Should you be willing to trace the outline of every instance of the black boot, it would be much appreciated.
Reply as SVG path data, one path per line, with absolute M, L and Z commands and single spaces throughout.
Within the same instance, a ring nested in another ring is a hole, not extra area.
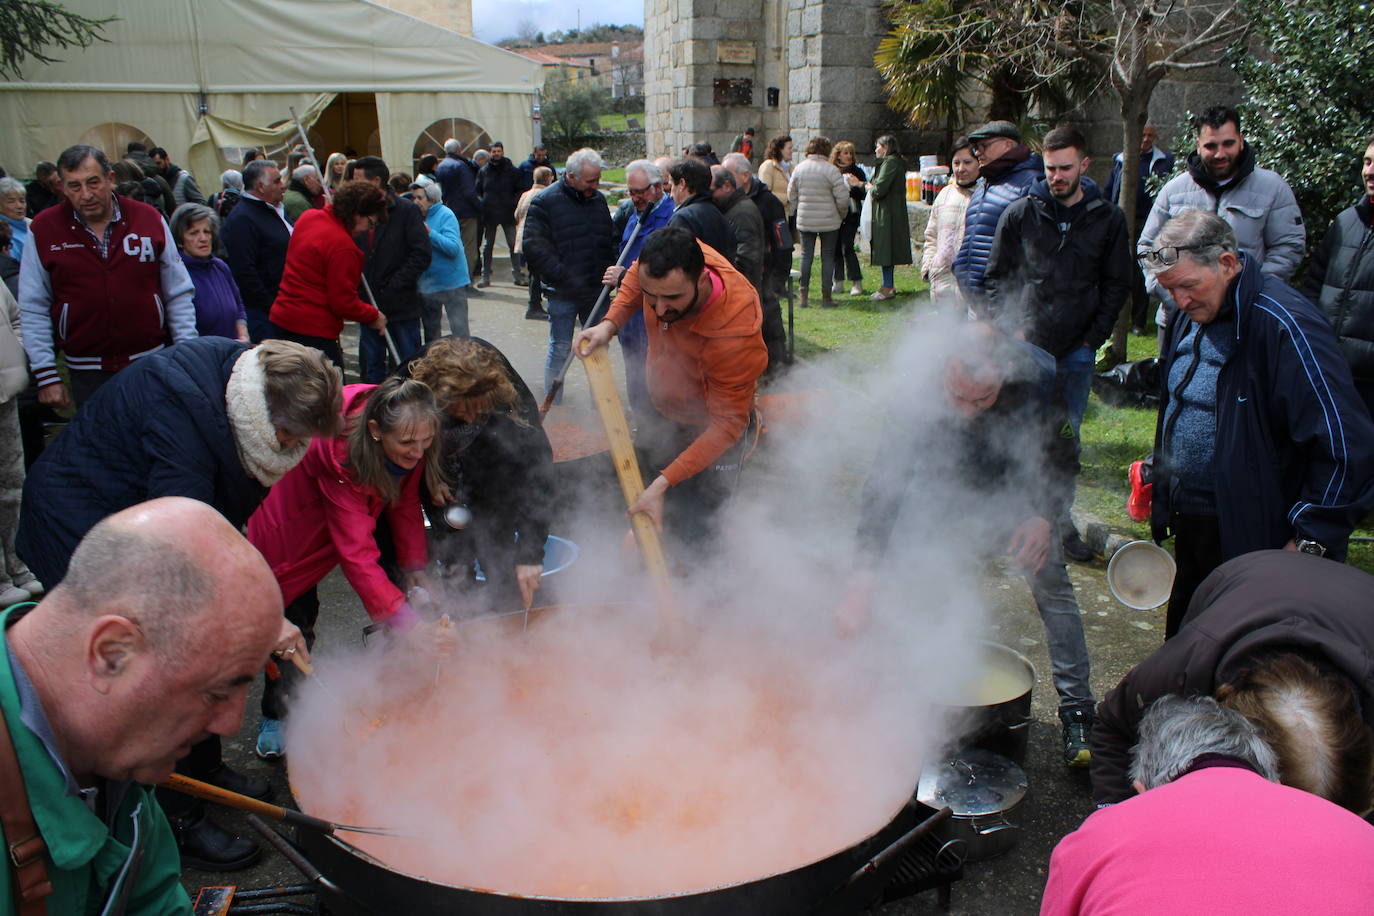
M 183 867 L 195 868 L 206 871 L 234 871 L 249 867 L 260 858 L 261 851 L 255 843 L 245 838 L 236 836 L 214 824 L 205 813 L 204 808 L 199 806 L 185 815 L 169 819 L 171 824 Z
M 222 762 L 216 769 L 204 775 L 203 781 L 229 791 L 264 801 L 272 797 L 272 789 L 270 783 L 263 779 L 236 771 Z
M 527 309 L 524 317 L 529 320 L 548 321 L 549 317 L 548 313 L 541 307 L 536 306 Z
M 1095 555 L 1092 549 L 1083 541 L 1076 528 L 1069 527 L 1064 533 L 1061 539 L 1064 554 L 1070 559 L 1077 562 L 1087 562 L 1093 559 Z

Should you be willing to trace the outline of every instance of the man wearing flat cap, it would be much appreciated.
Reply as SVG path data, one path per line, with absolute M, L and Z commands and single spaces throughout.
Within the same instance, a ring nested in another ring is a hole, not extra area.
M 953 263 L 953 271 L 961 291 L 976 313 L 986 318 L 986 311 L 982 305 L 984 279 L 999 219 L 1010 204 L 1027 195 L 1031 187 L 1044 173 L 1043 160 L 1023 144 L 1018 128 L 1008 120 L 993 120 L 968 134 L 971 151 L 980 165 L 980 175 L 966 210 L 963 240 Z

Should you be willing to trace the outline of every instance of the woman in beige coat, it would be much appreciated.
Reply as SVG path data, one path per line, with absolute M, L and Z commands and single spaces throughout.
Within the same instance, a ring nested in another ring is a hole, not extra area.
M 758 177 L 781 202 L 786 207 L 788 203 L 788 183 L 790 175 L 793 144 L 790 136 L 782 135 L 773 138 L 769 143 L 765 157 L 758 171 Z
M 822 272 L 822 307 L 835 308 L 832 291 L 838 231 L 848 210 L 849 190 L 838 168 L 828 160 L 833 145 L 828 137 L 816 136 L 809 141 L 806 148 L 806 159 L 794 168 L 788 187 L 788 212 L 795 215 L 802 248 L 799 305 L 804 308 L 808 306 L 808 284 L 817 241 L 821 248 Z
M 552 184 L 554 175 L 553 170 L 546 166 L 537 166 L 533 172 L 533 186 L 524 192 L 518 201 L 515 211 L 516 224 L 515 253 L 520 254 L 523 248 L 523 231 L 530 202 Z M 543 309 L 541 287 L 532 270 L 527 263 L 529 298 L 525 318 L 531 320 L 548 320 L 548 313 Z

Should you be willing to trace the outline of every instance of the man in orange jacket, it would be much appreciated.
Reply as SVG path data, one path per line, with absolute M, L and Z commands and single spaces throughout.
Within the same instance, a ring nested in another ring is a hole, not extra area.
M 767 351 L 761 336 L 762 313 L 755 288 L 725 258 L 681 228 L 669 227 L 655 231 L 626 275 L 605 320 L 579 333 L 574 348 L 582 356 L 609 342 L 636 311 L 643 308 L 648 338 L 647 376 L 651 402 L 657 414 L 639 422 L 638 443 L 656 476 L 630 511 L 647 513 L 661 530 L 666 514 L 677 539 L 694 544 L 709 541 L 711 517 L 729 496 L 742 459 L 742 443 L 752 409 L 757 379 L 767 366 Z

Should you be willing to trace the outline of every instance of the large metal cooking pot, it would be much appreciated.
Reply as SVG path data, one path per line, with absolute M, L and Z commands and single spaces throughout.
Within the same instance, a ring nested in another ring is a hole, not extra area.
M 994 857 L 1008 851 L 1018 839 L 1019 828 L 1006 817 L 1022 802 L 1029 787 L 1024 771 L 1006 757 L 981 749 L 967 749 L 928 766 L 921 776 L 916 797 L 924 805 L 950 808 L 953 816 L 940 828 L 947 839 L 964 841 L 967 861 L 977 861 Z
M 945 704 L 949 722 L 949 746 L 953 748 L 968 746 L 982 748 L 1004 756 L 1018 764 L 1024 764 L 1029 738 L 1029 727 L 1034 720 L 1031 714 L 1032 693 L 1036 678 L 1035 668 L 1025 656 L 1007 646 L 984 640 L 981 644 L 982 658 L 974 676 L 962 684 L 952 685 Z
M 620 916 L 721 916 L 728 913 L 755 916 L 836 916 L 863 912 L 878 900 L 909 845 L 938 829 L 950 816 L 949 809 L 933 810 L 912 799 L 879 831 L 858 844 L 791 870 L 729 885 L 679 895 L 644 898 L 575 899 L 519 895 L 436 882 L 391 867 L 335 836 L 298 830 L 297 843 L 311 865 L 328 880 L 330 910 L 346 916 L 381 916 L 399 913 L 420 916 L 460 913 L 472 916 L 526 916 L 604 914 Z

